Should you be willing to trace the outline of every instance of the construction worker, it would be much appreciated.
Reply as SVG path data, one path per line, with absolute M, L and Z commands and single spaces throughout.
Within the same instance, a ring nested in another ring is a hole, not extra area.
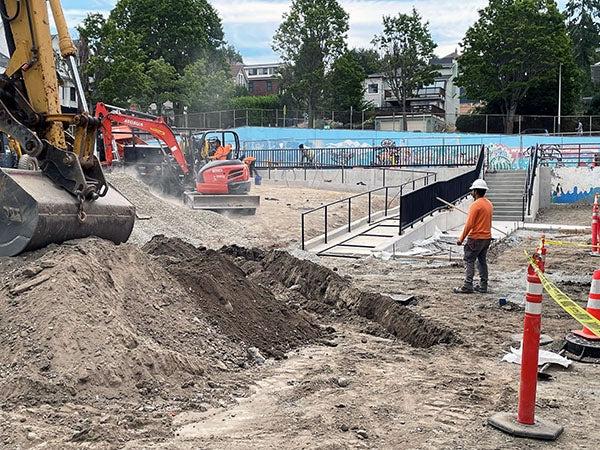
M 462 293 L 469 294 L 475 291 L 482 293 L 486 293 L 488 289 L 488 277 L 487 254 L 491 241 L 492 236 L 491 231 L 492 226 L 493 206 L 491 202 L 485 197 L 488 190 L 487 183 L 482 179 L 477 179 L 470 188 L 471 194 L 475 200 L 470 206 L 468 216 L 462 233 L 457 242 L 458 246 L 464 245 L 465 279 L 463 287 L 453 289 L 455 293 Z M 476 261 L 477 260 L 480 279 L 480 285 L 473 287 L 473 281 Z
M 232 147 L 230 143 L 224 146 L 222 146 L 221 141 L 217 139 L 216 142 L 216 150 L 214 154 L 208 158 L 211 160 L 225 160 L 229 159 L 229 157 L 232 151 Z

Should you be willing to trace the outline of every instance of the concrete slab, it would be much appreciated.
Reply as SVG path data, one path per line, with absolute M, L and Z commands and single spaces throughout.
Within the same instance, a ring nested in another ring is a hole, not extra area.
M 527 230 L 536 231 L 559 231 L 564 232 L 587 233 L 591 233 L 591 226 L 579 226 L 556 224 L 532 223 L 527 223 L 519 222 L 519 228 Z

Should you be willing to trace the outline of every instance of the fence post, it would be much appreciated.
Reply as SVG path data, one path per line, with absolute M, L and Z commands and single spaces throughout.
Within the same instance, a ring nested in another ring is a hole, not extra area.
M 331 126 L 333 127 L 335 125 L 333 124 L 335 121 L 335 113 L 336 112 L 332 111 L 332 117 L 331 115 L 332 119 L 331 118 L 332 122 Z
M 236 126 L 236 111 L 234 107 L 233 112 L 233 128 L 237 127 Z
M 246 125 L 248 128 L 249 124 L 249 115 L 248 108 L 246 108 Z
M 488 114 L 486 114 L 485 117 L 485 134 L 488 134 Z
M 589 119 L 589 134 L 591 137 L 592 133 L 592 117 L 590 114 Z
M 278 109 L 276 109 L 275 112 L 276 112 L 275 123 L 275 127 L 278 127 L 278 119 L 279 121 L 278 114 Z
M 393 111 L 393 117 L 392 115 L 393 120 L 393 124 L 392 122 L 393 128 L 394 133 L 396 130 L 396 120 L 395 111 Z
M 365 111 L 363 109 L 362 114 L 362 123 L 361 121 L 362 126 L 362 130 L 364 130 L 365 115 Z
M 522 126 L 522 115 L 519 115 L 518 126 L 519 134 L 521 134 Z
M 223 112 L 219 111 L 219 127 L 217 128 L 222 129 L 222 113 Z
M 351 106 L 350 109 L 350 128 L 352 131 L 353 127 L 353 106 Z M 590 128 L 591 130 L 591 125 Z M 591 121 L 590 122 L 591 124 Z
M 207 128 L 206 123 L 207 122 L 206 119 L 206 112 L 204 112 L 203 115 L 203 128 L 205 129 Z
M 553 135 L 556 134 L 556 116 L 553 116 Z

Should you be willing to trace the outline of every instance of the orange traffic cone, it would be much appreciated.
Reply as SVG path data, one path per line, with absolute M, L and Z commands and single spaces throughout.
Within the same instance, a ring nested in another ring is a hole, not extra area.
M 593 275 L 587 306 L 587 312 L 596 318 L 600 320 L 600 270 L 596 270 Z M 600 342 L 600 337 L 592 333 L 588 328 L 584 327 L 582 331 L 573 331 L 573 333 L 577 335 L 585 338 L 591 340 L 599 340 Z

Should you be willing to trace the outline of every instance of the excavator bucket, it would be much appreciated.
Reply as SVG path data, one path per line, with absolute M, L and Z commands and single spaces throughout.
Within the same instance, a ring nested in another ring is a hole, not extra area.
M 127 241 L 133 229 L 135 218 L 135 207 L 114 189 L 109 189 L 105 196 L 91 202 L 85 202 L 81 213 L 77 198 L 57 186 L 39 171 L 0 169 L 0 256 L 14 256 L 26 251 L 38 249 L 52 243 L 61 243 L 68 240 L 94 236 L 120 243 Z

